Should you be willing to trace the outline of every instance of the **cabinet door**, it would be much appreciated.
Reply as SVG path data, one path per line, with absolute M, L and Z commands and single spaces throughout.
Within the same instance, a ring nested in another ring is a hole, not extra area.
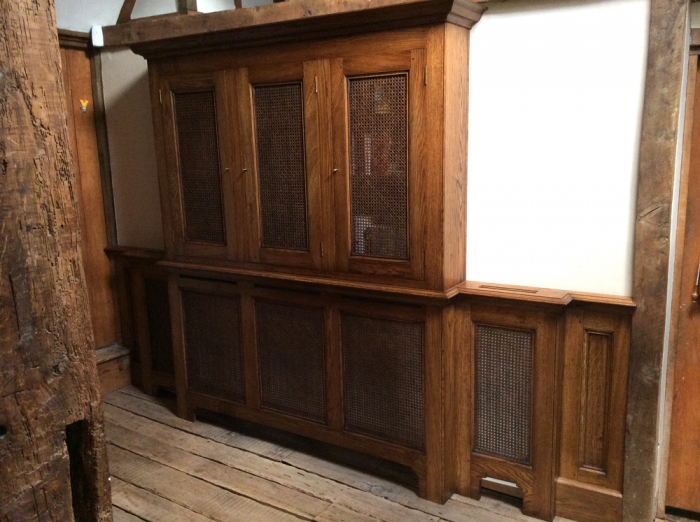
M 409 52 L 371 55 L 333 60 L 331 66 L 333 121 L 333 170 L 335 174 L 335 199 L 337 231 L 337 261 L 339 270 L 344 271 L 419 279 L 423 278 L 424 265 L 422 188 L 425 85 L 425 54 L 422 49 Z
M 305 64 L 298 62 L 251 67 L 236 71 L 236 100 L 238 124 L 243 138 L 240 143 L 242 162 L 241 174 L 245 181 L 248 197 L 246 205 L 249 237 L 246 259 L 256 262 L 306 268 L 321 268 L 323 251 L 321 225 L 322 220 L 318 158 L 318 125 L 316 116 L 319 97 L 313 63 Z
M 164 164 L 167 180 L 160 187 L 167 186 L 167 192 L 162 195 L 165 218 L 171 220 L 172 237 L 165 237 L 170 251 L 177 256 L 219 258 L 235 257 L 235 222 L 233 212 L 233 193 L 230 174 L 231 164 L 230 141 L 225 76 L 222 72 L 212 74 L 161 78 L 159 97 L 162 101 L 164 152 Z

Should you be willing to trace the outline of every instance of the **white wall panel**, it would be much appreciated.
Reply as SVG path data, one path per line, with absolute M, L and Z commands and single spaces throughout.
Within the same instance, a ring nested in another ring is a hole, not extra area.
M 471 280 L 627 295 L 631 293 L 634 211 L 648 34 L 649 0 L 567 1 L 514 0 L 501 4 L 493 4 L 471 32 L 467 276 Z

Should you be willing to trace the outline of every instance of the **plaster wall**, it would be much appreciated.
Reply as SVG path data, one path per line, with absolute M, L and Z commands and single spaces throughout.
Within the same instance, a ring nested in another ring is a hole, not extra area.
M 467 260 L 467 277 L 472 280 L 626 295 L 631 293 L 635 203 L 650 5 L 649 0 L 570 1 L 566 0 L 514 0 L 501 4 L 493 4 L 472 31 L 470 57 L 469 156 Z

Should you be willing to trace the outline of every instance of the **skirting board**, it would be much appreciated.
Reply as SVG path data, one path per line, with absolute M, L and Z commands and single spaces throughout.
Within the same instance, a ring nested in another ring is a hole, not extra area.
M 556 484 L 556 515 L 574 520 L 578 522 L 620 522 L 622 518 L 622 496 L 620 492 L 558 477 Z

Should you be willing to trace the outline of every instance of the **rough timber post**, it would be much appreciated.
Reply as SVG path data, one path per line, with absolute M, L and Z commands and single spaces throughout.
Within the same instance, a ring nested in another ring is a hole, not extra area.
M 69 145 L 59 49 L 52 0 L 0 0 L 0 521 L 50 520 L 55 521 L 111 521 L 110 495 L 100 395 L 79 243 L 80 239 L 74 175 Z

